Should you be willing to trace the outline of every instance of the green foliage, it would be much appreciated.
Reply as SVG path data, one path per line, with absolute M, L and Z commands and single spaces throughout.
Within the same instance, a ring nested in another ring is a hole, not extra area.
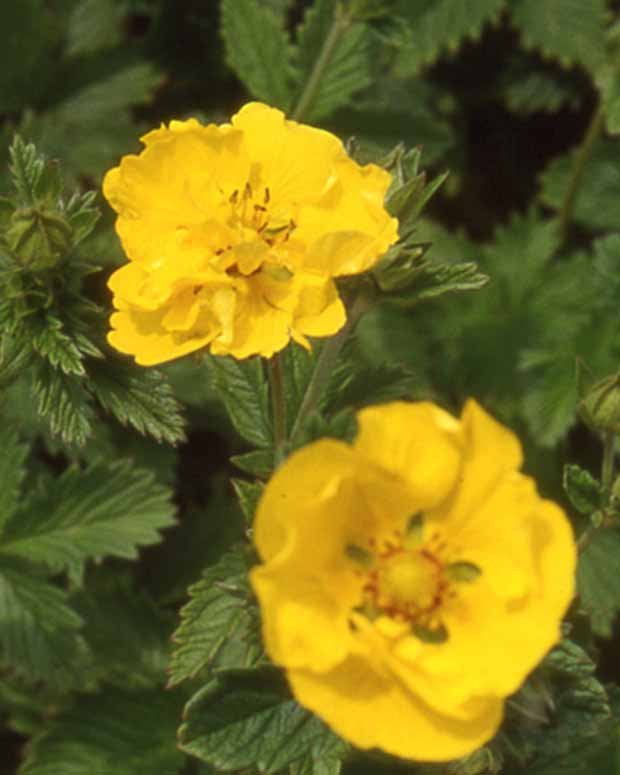
M 610 140 L 599 140 L 595 145 L 591 156 L 585 169 L 576 198 L 574 208 L 574 220 L 592 231 L 613 230 L 617 227 L 617 218 L 612 208 L 601 207 L 601 202 L 613 202 L 620 194 L 620 150 L 617 143 Z M 547 205 L 557 210 L 561 208 L 575 161 L 575 151 L 552 161 L 541 177 L 541 200 Z
M 226 44 L 227 58 L 230 65 L 254 96 L 284 110 L 290 108 L 291 92 L 291 72 L 289 42 L 287 36 L 271 9 L 262 6 L 255 0 L 221 0 L 221 32 Z
M 605 0 L 588 0 L 587 4 L 579 0 L 509 0 L 512 19 L 520 31 L 526 46 L 540 49 L 545 56 L 556 58 L 565 66 L 577 63 L 593 71 L 604 61 L 605 26 Z
M 173 636 L 176 646 L 169 667 L 170 685 L 173 686 L 189 678 L 194 678 L 214 669 L 254 666 L 262 660 L 262 648 L 259 641 L 259 620 L 257 607 L 250 589 L 247 576 L 249 565 L 248 558 L 238 552 L 224 555 L 217 564 L 207 569 L 200 581 L 189 588 L 190 602 L 181 610 L 181 624 Z
M 268 388 L 261 360 L 257 357 L 239 361 L 231 357 L 217 357 L 206 354 L 204 358 L 214 390 L 225 406 L 234 427 L 241 437 L 258 447 L 269 447 L 272 442 L 272 431 L 269 410 Z
M 413 75 L 419 71 L 421 67 L 431 64 L 446 50 L 455 51 L 465 37 L 478 37 L 486 23 L 497 18 L 505 4 L 505 0 L 475 0 L 466 4 L 459 0 L 397 0 L 396 11 L 406 22 L 396 55 L 398 72 L 403 75 Z
M 330 115 L 337 109 L 349 104 L 353 95 L 367 87 L 371 82 L 370 37 L 369 29 L 364 23 L 352 21 L 336 0 L 319 0 L 307 8 L 303 21 L 297 31 L 294 63 L 296 67 L 296 82 L 299 93 L 309 82 L 315 69 L 322 57 L 329 56 L 329 65 L 305 111 L 305 121 L 316 122 Z
M 93 397 L 124 425 L 130 425 L 140 432 L 173 443 L 183 438 L 183 423 L 178 406 L 163 378 L 155 372 L 144 374 L 120 359 L 104 359 L 103 333 L 106 325 L 100 308 L 83 293 L 85 278 L 97 269 L 83 257 L 77 248 L 93 229 L 100 214 L 93 206 L 94 193 L 64 197 L 59 167 L 38 154 L 33 144 L 26 144 L 17 135 L 10 148 L 13 194 L 4 200 L 2 215 L 5 229 L 0 235 L 0 279 L 6 292 L 0 300 L 1 345 L 8 358 L 0 358 L 0 381 L 13 382 L 18 374 L 11 357 L 18 352 L 20 360 L 31 364 L 30 372 L 21 371 L 36 401 L 37 413 L 46 420 L 52 433 L 68 444 L 83 445 L 92 434 L 94 418 Z
M 230 772 L 253 766 L 266 773 L 276 773 L 289 765 L 294 765 L 296 772 L 326 772 L 330 775 L 338 775 L 340 760 L 347 750 L 346 744 L 341 741 L 319 720 L 288 697 L 282 677 L 271 668 L 260 671 L 225 671 L 220 673 L 203 687 L 190 701 L 185 709 L 185 721 L 179 730 L 181 748 L 221 771 Z M 321 767 L 311 765 L 316 760 L 321 760 Z
M 112 772 L 121 775 L 175 775 L 180 771 L 184 757 L 175 745 L 174 732 L 183 701 L 178 694 L 156 690 L 129 691 L 120 689 L 111 689 L 95 696 L 83 695 L 53 720 L 44 731 L 34 737 L 19 775 L 50 775 L 61 772 L 66 775 L 107 775 Z
M 17 431 L 9 426 L 0 428 L 0 448 L 3 452 L 0 456 L 0 535 L 6 524 L 19 507 L 22 482 L 26 473 L 25 461 L 29 452 L 28 446 L 20 441 Z
M 565 639 L 547 658 L 539 672 L 544 684 L 553 681 L 554 689 L 546 709 L 547 721 L 526 734 L 523 722 L 515 724 L 511 749 L 513 754 L 518 753 L 517 761 L 506 770 L 506 775 L 515 775 L 524 771 L 538 775 L 589 775 L 593 773 L 604 775 L 614 772 L 618 757 L 619 731 L 611 715 L 610 698 L 602 685 L 593 675 L 595 667 L 588 655 L 577 644 Z M 518 694 L 515 704 L 519 702 Z
M 138 546 L 145 546 L 160 541 L 159 529 L 172 525 L 174 512 L 167 489 L 155 483 L 152 474 L 134 468 L 125 460 L 113 464 L 95 463 L 83 471 L 73 465 L 52 482 L 44 481 L 23 501 L 0 535 L 0 558 L 7 555 L 19 557 L 45 565 L 53 572 L 66 571 L 75 584 L 82 583 L 85 560 L 100 558 L 107 555 L 126 558 L 136 558 Z
M 68 604 L 67 594 L 44 578 L 35 566 L 17 558 L 3 556 L 0 565 L 0 647 L 2 663 L 9 665 L 30 682 L 44 681 L 56 688 L 85 687 L 89 684 L 90 655 L 84 639 L 78 631 L 82 622 L 80 617 Z
M 584 515 L 590 515 L 601 507 L 602 496 L 600 483 L 587 471 L 574 464 L 569 464 L 564 467 L 563 485 L 566 493 L 573 507 L 580 513 Z
M 603 637 L 611 637 L 612 627 L 620 608 L 620 531 L 616 528 L 601 528 L 595 532 L 580 557 L 577 576 L 580 606 L 590 615 L 591 626 L 595 633 Z

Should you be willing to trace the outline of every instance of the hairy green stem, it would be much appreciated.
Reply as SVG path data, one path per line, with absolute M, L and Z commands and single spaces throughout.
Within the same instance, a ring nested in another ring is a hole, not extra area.
M 298 412 L 291 433 L 291 442 L 295 441 L 309 415 L 315 410 L 335 366 L 342 347 L 364 313 L 372 306 L 372 302 L 362 290 L 355 299 L 347 316 L 347 321 L 342 329 L 325 343 L 318 358 L 312 376 L 308 385 Z
M 282 363 L 280 353 L 275 353 L 269 361 L 269 378 L 272 407 L 274 434 L 274 442 L 276 457 L 277 459 L 286 441 L 287 434 L 286 423 L 286 406 L 284 394 L 283 384 Z
M 350 26 L 352 21 L 350 16 L 344 11 L 339 3 L 335 10 L 331 27 L 300 97 L 291 114 L 291 118 L 296 121 L 300 121 L 308 111 L 316 97 L 322 79 L 331 61 L 342 36 Z
M 591 120 L 582 143 L 576 154 L 571 172 L 570 179 L 558 217 L 558 229 L 561 245 L 565 240 L 568 227 L 572 218 L 576 196 L 595 143 L 602 131 L 605 117 L 603 109 L 599 106 L 596 110 Z

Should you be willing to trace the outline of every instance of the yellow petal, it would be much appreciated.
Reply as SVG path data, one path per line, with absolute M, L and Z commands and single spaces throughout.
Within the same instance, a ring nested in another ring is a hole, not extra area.
M 430 761 L 445 761 L 466 755 L 482 745 L 492 737 L 501 721 L 503 702 L 495 697 L 482 698 L 470 703 L 469 717 L 463 720 L 456 720 L 437 713 L 410 692 L 397 680 L 378 673 L 371 661 L 356 655 L 349 658 L 328 673 L 318 674 L 305 670 L 288 670 L 287 674 L 294 694 L 300 703 L 314 712 L 339 734 L 360 748 L 367 749 L 376 747 L 400 757 Z
M 305 335 L 317 337 L 329 336 L 340 330 L 346 321 L 346 311 L 333 282 L 327 278 L 300 272 L 297 276 L 300 284 L 299 301 L 295 311 L 293 323 L 295 329 Z
M 427 402 L 410 403 L 395 402 L 381 406 L 368 408 L 357 413 L 359 430 L 353 446 L 357 453 L 405 483 L 414 499 L 416 511 L 430 509 L 441 503 L 452 491 L 460 471 L 462 450 L 459 424 L 453 417 L 436 406 Z
M 255 520 L 254 539 L 260 555 L 267 563 L 251 571 L 251 581 L 260 602 L 263 615 L 263 634 L 267 652 L 276 663 L 324 670 L 341 661 L 349 651 L 351 635 L 348 619 L 351 607 L 356 604 L 360 593 L 360 582 L 344 552 L 352 510 L 357 507 L 352 492 L 351 470 L 354 462 L 350 449 L 339 441 L 323 440 L 303 449 L 291 456 L 283 467 L 277 470 L 259 504 Z

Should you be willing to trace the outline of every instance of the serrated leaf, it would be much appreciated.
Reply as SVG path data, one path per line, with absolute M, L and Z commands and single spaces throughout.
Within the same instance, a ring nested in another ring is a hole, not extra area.
M 375 403 L 380 403 L 394 400 L 410 398 L 416 381 L 414 374 L 408 369 L 400 364 L 385 362 L 376 365 L 356 362 L 354 357 L 344 357 L 341 363 L 334 372 L 328 386 L 323 403 L 323 408 L 332 414 L 346 408 L 357 409 Z
M 555 113 L 565 105 L 573 109 L 578 107 L 582 98 L 573 80 L 565 76 L 563 72 L 549 72 L 539 69 L 525 71 L 518 69 L 508 75 L 502 92 L 509 110 L 521 115 L 526 115 L 537 112 Z
M 350 23 L 342 13 L 337 0 L 317 0 L 306 11 L 302 24 L 298 27 L 295 51 L 299 97 L 309 81 L 319 59 L 322 55 L 335 26 L 342 25 L 336 44 L 329 49 L 330 58 L 327 67 L 320 80 L 310 102 L 305 105 L 303 119 L 314 123 L 324 118 L 339 108 L 349 104 L 353 95 L 368 86 L 371 81 L 371 76 L 368 26 L 361 23 Z
M 247 558 L 240 552 L 225 554 L 214 566 L 205 570 L 202 580 L 189 588 L 190 602 L 181 610 L 181 624 L 172 637 L 176 645 L 169 667 L 170 687 L 214 668 L 250 667 L 258 663 L 262 655 L 258 610 L 249 586 L 248 577 L 249 564 Z
M 573 506 L 582 514 L 587 515 L 591 514 L 601 507 L 601 484 L 588 471 L 575 464 L 570 464 L 564 466 L 563 483 L 564 489 Z
M 227 772 L 253 768 L 270 775 L 289 765 L 297 763 L 303 768 L 306 757 L 317 758 L 324 752 L 330 751 L 330 758 L 342 757 L 348 747 L 316 717 L 289 698 L 283 677 L 272 668 L 259 671 L 230 671 L 219 674 L 194 695 L 185 708 L 185 722 L 179 730 L 180 745 L 182 749 L 221 771 Z
M 0 447 L 2 451 L 0 455 L 0 536 L 6 523 L 12 516 L 18 507 L 20 500 L 21 485 L 26 472 L 24 464 L 29 451 L 29 446 L 20 442 L 17 431 L 5 423 L 0 429 Z
M 85 560 L 109 555 L 131 559 L 137 556 L 138 547 L 153 544 L 160 540 L 159 530 L 174 523 L 174 509 L 170 502 L 170 491 L 155 482 L 152 473 L 133 468 L 127 460 L 108 464 L 99 461 L 83 471 L 73 465 L 55 480 L 48 480 L 30 496 L 7 524 L 0 538 L 0 556 L 17 556 L 46 565 L 55 572 L 66 571 L 76 584 L 81 584 Z
M 3 661 L 31 682 L 41 680 L 55 687 L 85 687 L 89 684 L 90 656 L 84 640 L 77 631 L 83 623 L 78 614 L 68 606 L 66 593 L 42 578 L 34 566 L 16 558 L 2 557 L 0 561 L 0 646 Z
M 272 450 L 256 450 L 251 452 L 239 455 L 232 456 L 230 459 L 232 463 L 244 472 L 255 476 L 261 478 L 267 479 L 272 473 L 274 466 L 274 456 Z
M 117 572 L 112 578 L 102 573 L 89 578 L 88 588 L 77 592 L 71 598 L 71 603 L 84 622 L 83 635 L 95 658 L 95 662 L 92 673 L 99 681 L 122 689 L 162 687 L 166 680 L 166 670 L 170 648 L 170 636 L 174 617 L 159 607 L 145 593 L 135 589 L 129 576 L 120 578 Z
M 59 369 L 66 374 L 71 374 L 82 377 L 85 373 L 82 361 L 82 353 L 71 338 L 63 330 L 63 323 L 57 318 L 49 315 L 38 322 L 37 331 L 32 330 L 31 345 L 42 357 L 47 359 L 54 369 Z M 30 328 L 32 329 L 32 322 Z
M 264 490 L 264 484 L 259 482 L 252 482 L 241 479 L 233 478 L 231 481 L 236 493 L 247 524 L 252 524 L 257 505 L 261 497 Z
M 593 72 L 605 60 L 605 0 L 526 0 L 508 0 L 513 21 L 520 31 L 526 46 L 539 49 L 547 56 L 557 59 L 566 66 L 577 62 Z
M 118 44 L 121 38 L 121 24 L 124 11 L 123 4 L 110 0 L 80 0 L 73 9 L 68 21 L 67 32 L 67 55 L 72 56 L 86 54 Z
M 272 432 L 268 400 L 268 387 L 263 370 L 261 359 L 257 357 L 239 361 L 231 357 L 213 356 L 206 354 L 205 359 L 205 368 L 207 368 L 216 393 L 225 406 L 233 426 L 243 438 L 258 447 L 269 447 L 272 443 Z
M 580 556 L 577 574 L 577 582 L 580 605 L 591 616 L 591 626 L 595 633 L 603 637 L 610 637 L 612 633 L 612 626 L 620 609 L 620 530 L 612 528 L 601 528 L 595 532 L 591 540 Z
M 178 775 L 185 759 L 176 746 L 175 730 L 181 710 L 181 699 L 177 694 L 159 690 L 128 691 L 110 689 L 95 695 L 83 695 L 76 700 L 71 707 L 49 721 L 44 728 L 30 743 L 19 775 L 108 775 Z
M 311 352 L 295 343 L 291 343 L 282 353 L 282 366 L 287 424 L 289 432 L 291 431 L 311 380 L 315 366 L 320 344 L 315 345 Z
M 90 434 L 94 417 L 88 396 L 81 382 L 43 363 L 38 365 L 33 386 L 33 395 L 37 402 L 37 412 L 46 420 L 53 435 L 60 436 L 65 443 L 83 444 Z
M 601 203 L 614 203 L 620 200 L 620 144 L 606 139 L 602 139 L 596 142 L 587 163 L 576 194 L 573 210 L 573 217 L 575 221 L 591 229 L 605 231 L 613 231 L 617 228 L 618 214 L 614 206 L 601 207 Z M 568 189 L 577 151 L 574 151 L 551 162 L 541 177 L 541 200 L 547 205 L 557 210 L 561 209 Z
M 114 358 L 99 362 L 90 362 L 88 370 L 88 388 L 106 410 L 112 414 L 122 425 L 132 427 L 142 434 L 152 436 L 155 440 L 175 444 L 184 439 L 184 421 L 179 403 L 175 399 L 172 389 L 164 375 L 156 370 L 140 370 L 130 363 Z
M 43 160 L 37 153 L 35 146 L 31 143 L 25 143 L 19 135 L 15 135 L 9 148 L 10 168 L 13 184 L 16 190 L 21 204 L 34 204 L 36 200 L 36 188 L 43 172 L 44 164 Z
M 228 63 L 254 96 L 286 111 L 290 108 L 291 92 L 290 84 L 291 72 L 289 42 L 288 38 L 271 9 L 262 7 L 254 0 L 223 0 L 220 7 L 221 17 L 221 32 L 226 45 L 226 55 Z
M 486 23 L 498 17 L 505 4 L 505 0 L 472 0 L 468 3 L 461 0 L 398 0 L 396 11 L 407 23 L 399 43 L 396 59 L 397 72 L 404 77 L 416 74 L 422 66 L 431 64 L 447 49 L 453 51 L 460 45 L 465 38 L 478 37 Z

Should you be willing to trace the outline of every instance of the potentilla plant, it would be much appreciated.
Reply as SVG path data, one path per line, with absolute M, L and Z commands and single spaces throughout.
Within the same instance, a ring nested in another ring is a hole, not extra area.
M 398 143 L 389 153 L 369 155 L 318 125 L 334 90 L 323 89 L 343 40 L 350 51 L 370 20 L 385 19 L 384 2 L 315 2 L 306 21 L 315 57 L 295 101 L 284 98 L 304 67 L 300 55 L 271 69 L 273 101 L 260 77 L 264 63 L 235 41 L 252 26 L 273 42 L 272 16 L 253 0 L 223 0 L 222 23 L 231 63 L 256 98 L 219 123 L 193 118 L 172 119 L 142 135 L 142 148 L 107 171 L 102 184 L 123 253 L 96 304 L 88 287 L 96 268 L 84 246 L 99 217 L 92 194 L 66 196 L 58 167 L 17 135 L 10 146 L 12 193 L 0 201 L 0 388 L 3 392 L 0 473 L 0 702 L 10 726 L 26 740 L 19 775 L 235 773 L 278 775 L 385 775 L 396 770 L 413 775 L 612 775 L 620 770 L 620 690 L 595 678 L 597 639 L 611 636 L 620 603 L 620 478 L 616 473 L 615 442 L 620 426 L 618 374 L 588 376 L 571 406 L 603 441 L 601 481 L 574 463 L 564 467 L 564 495 L 532 477 L 532 445 L 521 441 L 526 413 L 496 419 L 483 396 L 435 396 L 397 363 L 364 363 L 354 356 L 359 335 L 387 307 L 429 309 L 438 321 L 444 296 L 482 289 L 490 279 L 473 260 L 440 260 L 420 233 L 420 215 L 447 175 L 429 179 L 420 169 L 421 151 Z M 217 403 L 211 419 L 233 426 L 238 447 L 208 509 L 184 509 L 183 492 L 173 493 L 174 468 L 195 463 L 170 451 L 205 419 L 195 410 Z M 506 243 L 526 224 L 543 254 L 560 250 L 592 137 L 587 136 L 558 219 L 530 213 L 506 227 Z M 522 358 L 523 370 L 546 364 L 545 353 L 531 349 Z M 616 243 L 604 242 L 596 260 L 608 273 Z M 505 289 L 526 306 L 527 286 L 514 282 Z M 137 573 L 127 563 L 149 547 Z M 190 406 L 188 428 L 179 397 Z M 590 132 L 601 131 L 602 108 Z

